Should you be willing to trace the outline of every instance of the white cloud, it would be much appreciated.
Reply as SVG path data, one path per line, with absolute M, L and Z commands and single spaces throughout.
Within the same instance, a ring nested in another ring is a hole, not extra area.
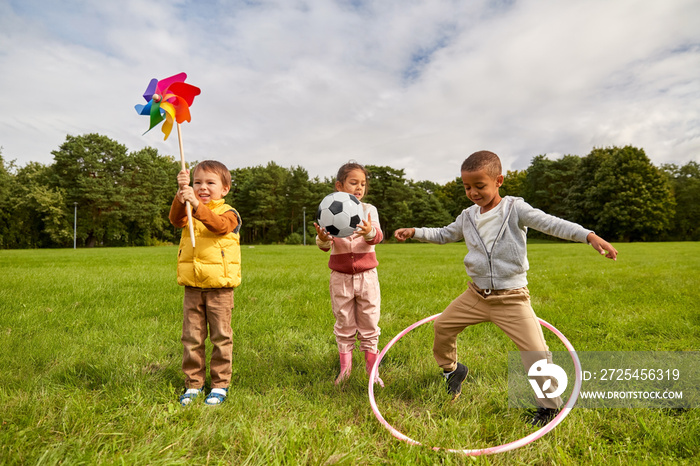
M 265 164 L 271 160 L 283 166 L 302 165 L 313 175 L 330 176 L 348 159 L 405 169 L 409 177 L 444 182 L 455 177 L 461 161 L 474 150 L 489 149 L 501 154 L 506 169 L 524 169 L 535 154 L 586 154 L 594 147 L 629 144 L 644 148 L 654 163 L 700 161 L 700 30 L 700 4 L 694 1 L 645 2 L 588 0 L 584 2 L 526 1 L 511 3 L 441 1 L 226 1 L 210 2 L 130 0 L 123 2 L 25 0 L 0 3 L 0 142 L 5 160 L 52 162 L 51 151 L 57 149 L 68 134 L 101 133 L 136 150 L 150 144 L 163 153 L 177 155 L 176 134 L 164 143 L 159 128 L 143 136 L 148 121 L 133 110 L 150 79 L 186 71 L 189 82 L 203 88 L 192 108 L 192 122 L 182 126 L 186 154 L 189 159 L 217 158 L 231 167 Z

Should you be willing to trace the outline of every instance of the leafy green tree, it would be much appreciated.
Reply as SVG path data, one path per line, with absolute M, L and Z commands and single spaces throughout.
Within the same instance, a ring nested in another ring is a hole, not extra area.
M 15 183 L 15 178 L 12 172 L 14 165 L 13 163 L 6 163 L 2 155 L 2 151 L 0 147 L 0 248 L 7 248 L 14 247 L 13 215 L 15 210 L 15 205 L 13 193 L 16 192 Z
M 237 170 L 235 175 L 236 187 L 234 195 L 236 208 L 242 217 L 244 240 L 248 242 L 277 243 L 282 241 L 287 230 L 286 199 L 289 171 L 273 162 L 269 162 L 266 166 L 259 166 L 246 169 Z
M 411 197 L 409 203 L 409 208 L 411 212 L 411 218 L 409 222 L 403 225 L 408 226 L 441 227 L 451 223 L 454 219 L 444 206 L 436 194 L 440 189 L 440 185 L 427 181 L 408 183 L 411 190 Z
M 65 141 L 58 150 L 52 151 L 54 158 L 54 184 L 65 191 L 67 204 L 72 207 L 74 202 L 78 202 L 78 236 L 89 248 L 99 244 L 110 245 L 125 244 L 128 238 L 128 233 L 122 221 L 124 209 L 127 203 L 127 193 L 120 182 L 127 160 L 127 150 L 125 146 L 97 133 L 79 136 L 67 136 Z
M 410 206 L 411 200 L 411 191 L 405 178 L 405 173 L 403 169 L 396 169 L 386 166 L 365 165 L 369 174 L 368 191 L 365 201 L 376 207 L 379 213 L 382 230 L 387 238 L 398 228 L 413 224 L 412 213 Z
M 453 220 L 465 209 L 474 204 L 467 198 L 462 179 L 458 177 L 453 180 L 448 182 L 436 191 L 436 196 L 440 201 L 450 215 Z
M 696 241 L 700 240 L 700 195 L 700 164 L 694 161 L 690 161 L 685 165 L 681 167 L 674 164 L 668 164 L 661 166 L 669 177 L 677 207 L 670 234 L 671 238 L 677 240 L 689 240 Z
M 610 158 L 610 154 L 606 151 L 595 149 L 586 156 L 582 157 L 576 177 L 572 183 L 567 200 L 567 210 L 573 214 L 571 220 L 580 224 L 590 229 L 597 230 L 597 217 L 602 204 L 603 199 L 596 198 L 595 191 L 597 187 L 596 175 L 598 171 L 605 161 Z
M 307 171 L 301 167 L 283 168 L 271 162 L 266 166 L 248 167 L 231 170 L 232 180 L 232 188 L 226 200 L 238 210 L 242 218 L 241 236 L 243 241 L 251 243 L 262 242 L 289 242 L 288 237 L 296 233 L 303 239 L 302 233 L 307 235 L 307 241 L 311 241 L 316 233 L 313 225 L 318 204 L 328 194 L 334 191 L 333 181 L 329 179 L 321 180 L 317 177 L 309 180 Z M 306 225 L 302 225 L 304 208 L 306 208 Z
M 231 205 L 239 212 L 242 222 L 240 233 L 242 242 L 252 243 L 256 241 L 252 227 L 252 213 L 254 200 L 250 194 L 250 190 L 254 183 L 253 178 L 253 167 L 246 167 L 231 170 L 232 184 L 231 189 L 226 197 L 227 202 Z
M 297 233 L 300 237 L 306 231 L 306 226 L 302 225 L 303 221 L 303 212 L 305 207 L 314 205 L 312 192 L 310 188 L 309 176 L 307 170 L 299 166 L 290 168 L 287 180 L 285 197 L 286 205 L 288 229 L 283 236 L 285 236 Z M 315 209 L 313 208 L 307 210 L 307 222 L 315 213 Z
M 17 247 L 65 247 L 69 245 L 73 236 L 73 230 L 65 200 L 65 193 L 63 189 L 49 186 L 50 168 L 32 161 L 17 172 L 16 178 L 18 191 L 17 207 L 14 221 L 18 231 L 16 243 Z
M 48 168 L 43 165 L 33 162 L 19 169 L 14 168 L 14 162 L 6 165 L 0 154 L 0 248 L 34 248 L 66 246 L 72 237 L 72 229 L 68 221 L 65 207 L 64 194 L 60 189 L 50 186 L 48 175 Z
M 569 205 L 567 200 L 572 183 L 576 180 L 581 160 L 578 156 L 568 155 L 556 160 L 550 160 L 544 155 L 535 156 L 526 172 L 522 192 L 524 199 L 534 207 L 541 209 L 547 213 L 566 219 L 570 219 L 574 216 L 569 209 Z
M 173 228 L 169 221 L 168 216 L 171 203 L 177 190 L 176 176 L 180 169 L 180 165 L 170 156 L 160 156 L 156 149 L 148 147 L 127 156 L 125 160 L 123 170 L 119 176 L 119 183 L 124 193 L 126 202 L 123 207 L 121 220 L 124 227 L 126 243 L 132 245 L 149 245 L 156 241 L 176 241 Z
M 515 171 L 508 170 L 504 178 L 504 182 L 500 189 L 500 194 L 503 196 L 525 197 L 525 188 L 527 180 L 527 170 L 513 170 Z
M 21 247 L 65 247 L 72 242 L 73 203 L 78 203 L 78 239 L 85 245 L 146 245 L 164 241 L 177 241 L 175 228 L 170 225 L 167 217 L 176 189 L 175 178 L 180 166 L 172 157 L 161 156 L 153 147 L 127 154 L 126 147 L 98 133 L 68 137 L 58 150 L 53 151 L 54 163 L 50 166 L 32 163 L 20 169 L 5 161 L 0 150 L 0 248 Z M 501 195 L 520 196 L 549 213 L 578 222 L 611 240 L 700 239 L 700 208 L 696 201 L 700 195 L 700 164 L 691 162 L 682 167 L 667 165 L 661 170 L 653 166 L 641 149 L 628 146 L 593 150 L 587 157 L 567 156 L 555 161 L 537 155 L 527 170 L 507 171 Z M 241 232 L 244 243 L 299 243 L 304 234 L 313 239 L 316 208 L 323 197 L 334 190 L 334 179 L 310 179 L 307 171 L 298 165 L 288 169 L 271 162 L 266 165 L 232 170 L 232 188 L 226 200 L 240 212 L 243 222 Z M 406 226 L 444 226 L 472 203 L 467 199 L 460 177 L 443 185 L 434 182 L 406 180 L 404 170 L 385 166 L 368 165 L 369 187 L 365 200 L 377 207 L 385 237 L 389 239 L 396 228 Z M 302 213 L 306 207 L 306 225 L 302 224 Z M 675 213 L 676 201 L 682 208 Z
M 307 206 L 307 213 L 305 231 L 308 239 L 313 239 L 316 234 L 314 224 L 318 206 L 323 198 L 335 190 L 334 180 L 330 178 L 325 178 L 322 180 L 318 177 L 316 177 L 309 182 L 309 193 L 310 197 Z
M 643 150 L 630 146 L 593 150 L 581 165 L 577 183 L 572 190 L 581 189 L 581 193 L 572 202 L 579 216 L 575 221 L 590 216 L 595 221 L 591 224 L 581 223 L 585 226 L 595 230 L 600 236 L 612 240 L 637 241 L 652 240 L 670 229 L 675 210 L 675 204 L 667 177 L 656 167 L 650 161 Z

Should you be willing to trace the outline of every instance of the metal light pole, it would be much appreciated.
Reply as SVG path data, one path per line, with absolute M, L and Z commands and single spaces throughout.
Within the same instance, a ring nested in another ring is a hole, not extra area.
M 303 207 L 303 245 L 306 246 L 306 219 L 305 221 L 306 215 L 306 207 Z
M 77 207 L 78 203 L 76 202 L 74 202 L 74 242 L 73 240 L 74 245 L 74 249 L 76 249 L 77 229 Z

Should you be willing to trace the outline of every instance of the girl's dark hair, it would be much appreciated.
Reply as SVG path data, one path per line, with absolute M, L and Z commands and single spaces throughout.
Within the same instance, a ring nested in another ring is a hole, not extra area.
M 344 183 L 348 176 L 351 171 L 356 170 L 361 170 L 365 175 L 368 187 L 369 183 L 369 174 L 364 166 L 354 161 L 351 161 L 341 166 L 337 173 L 336 178 L 337 182 Z

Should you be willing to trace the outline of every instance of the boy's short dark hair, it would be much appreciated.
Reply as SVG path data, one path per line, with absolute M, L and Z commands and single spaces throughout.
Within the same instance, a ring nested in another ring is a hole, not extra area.
M 192 173 L 194 177 L 194 175 L 199 169 L 217 174 L 221 177 L 222 184 L 226 187 L 231 187 L 231 173 L 223 163 L 217 161 L 211 160 L 206 160 L 198 163 Z
M 495 153 L 488 151 L 479 151 L 470 155 L 463 163 L 461 167 L 461 172 L 472 172 L 482 170 L 486 171 L 489 176 L 496 177 L 502 174 L 502 166 L 499 158 Z

